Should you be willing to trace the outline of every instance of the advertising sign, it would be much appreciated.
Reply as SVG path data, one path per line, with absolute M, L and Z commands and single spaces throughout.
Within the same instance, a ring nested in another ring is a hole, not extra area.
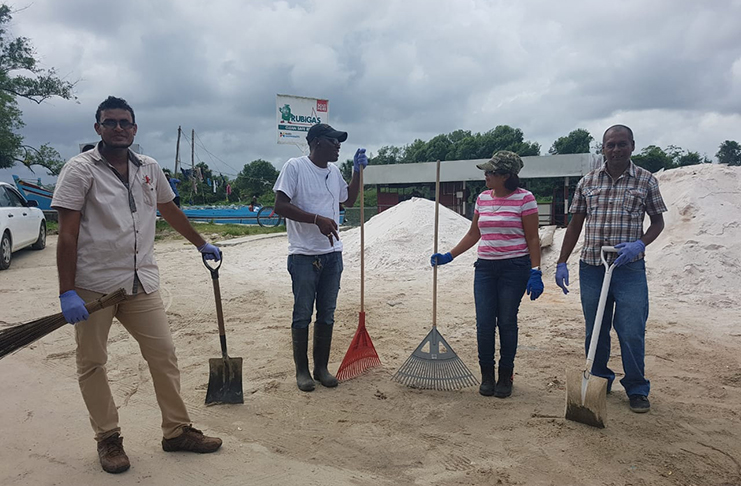
M 306 145 L 306 134 L 311 126 L 318 123 L 329 123 L 329 100 L 312 98 L 278 94 L 276 98 L 277 136 L 277 144 Z

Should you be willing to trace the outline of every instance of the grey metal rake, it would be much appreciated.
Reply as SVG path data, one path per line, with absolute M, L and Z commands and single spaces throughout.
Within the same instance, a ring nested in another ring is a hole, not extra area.
M 393 376 L 393 380 L 409 387 L 423 389 L 446 390 L 454 390 L 476 385 L 478 381 L 442 336 L 437 329 L 437 278 L 438 266 L 434 265 L 433 273 L 432 329 L 410 356 Z M 437 165 L 434 234 L 434 253 L 438 253 L 439 208 L 440 186 L 440 160 Z

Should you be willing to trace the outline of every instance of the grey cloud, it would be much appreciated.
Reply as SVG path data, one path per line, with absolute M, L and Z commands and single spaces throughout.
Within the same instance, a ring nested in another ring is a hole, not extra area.
M 93 139 L 92 118 L 96 105 L 109 94 L 125 97 L 135 108 L 140 129 L 137 141 L 164 164 L 172 164 L 178 124 L 189 134 L 194 127 L 204 145 L 224 162 L 213 159 L 202 150 L 197 155 L 216 169 L 231 174 L 253 159 L 264 158 L 278 165 L 299 152 L 293 147 L 277 145 L 274 127 L 276 93 L 329 98 L 332 124 L 351 133 L 340 159 L 351 158 L 356 146 L 401 145 L 458 129 L 484 131 L 504 123 L 521 128 L 528 140 L 540 142 L 545 153 L 555 139 L 580 126 L 590 129 L 597 138 L 608 124 L 618 121 L 634 124 L 641 133 L 639 146 L 671 143 L 712 155 L 721 141 L 741 132 L 741 34 L 736 23 L 741 14 L 740 2 L 651 1 L 595 2 L 585 0 L 512 2 L 421 0 L 249 2 L 102 2 L 91 0 L 41 1 L 15 15 L 13 34 L 30 36 L 46 67 L 54 67 L 78 83 L 79 104 L 56 99 L 37 107 L 23 105 L 27 141 L 34 143 L 50 142 L 67 157 L 73 154 L 79 142 Z

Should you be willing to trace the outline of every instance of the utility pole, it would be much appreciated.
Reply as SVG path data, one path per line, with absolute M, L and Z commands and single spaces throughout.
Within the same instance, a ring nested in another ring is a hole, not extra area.
M 179 173 L 180 166 L 179 147 L 181 135 L 181 126 L 178 127 L 177 140 L 176 148 L 175 163 L 175 172 L 174 177 L 177 178 Z
M 194 129 L 192 129 L 191 144 L 191 169 L 192 185 L 195 194 L 198 194 L 197 187 L 197 179 L 195 171 L 194 156 Z

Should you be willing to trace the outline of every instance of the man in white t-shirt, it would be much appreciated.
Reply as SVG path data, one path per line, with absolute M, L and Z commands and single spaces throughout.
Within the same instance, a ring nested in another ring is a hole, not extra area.
M 337 387 L 337 380 L 327 369 L 330 352 L 336 302 L 343 268 L 342 257 L 342 245 L 338 233 L 340 205 L 353 206 L 359 191 L 359 170 L 369 162 L 362 147 L 354 155 L 354 169 L 350 186 L 346 183 L 334 162 L 338 160 L 341 143 L 347 139 L 347 133 L 336 130 L 326 124 L 316 124 L 307 133 L 310 155 L 290 159 L 285 163 L 273 188 L 276 194 L 275 211 L 286 219 L 289 244 L 288 269 L 292 279 L 294 302 L 292 325 L 292 338 L 297 384 L 301 391 L 314 391 L 314 378 L 326 387 Z M 314 364 L 313 379 L 308 367 L 308 334 L 315 303 L 316 307 L 313 353 Z

